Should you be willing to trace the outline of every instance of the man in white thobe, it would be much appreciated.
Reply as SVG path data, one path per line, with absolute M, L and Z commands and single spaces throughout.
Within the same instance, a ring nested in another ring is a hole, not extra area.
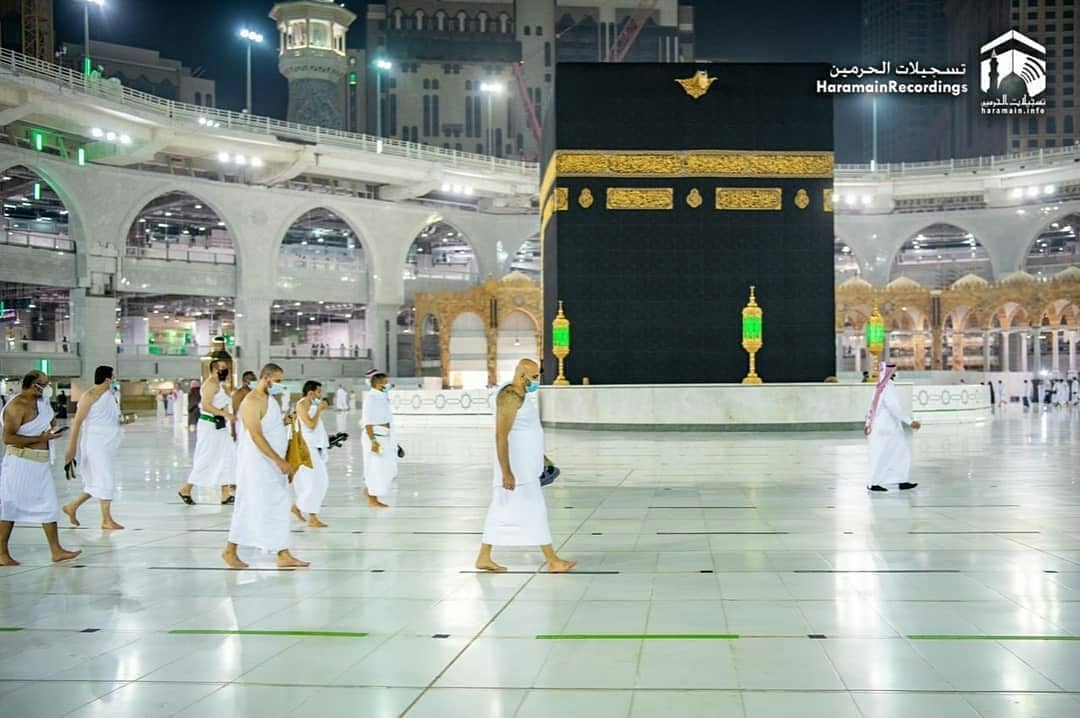
M 344 386 L 339 383 L 334 395 L 334 409 L 336 413 L 336 428 L 338 432 L 345 432 L 347 424 L 347 414 L 349 410 L 349 404 L 348 393 Z
M 0 469 L 0 566 L 15 566 L 20 564 L 9 553 L 9 540 L 15 523 L 40 523 L 46 536 L 53 563 L 76 558 L 82 551 L 68 551 L 59 543 L 58 532 L 59 505 L 52 475 L 50 443 L 61 435 L 55 432 L 54 413 L 44 395 L 49 383 L 48 375 L 36 370 L 24 375 L 21 392 L 5 404 L 2 417 L 5 453 Z
M 375 372 L 369 378 L 371 388 L 363 401 L 361 424 L 363 430 L 361 437 L 365 486 L 364 493 L 370 508 L 388 508 L 383 500 L 391 494 L 393 482 L 398 473 L 397 458 L 397 446 L 392 423 L 393 414 L 389 394 L 392 387 L 385 373 Z
M 123 436 L 121 425 L 123 421 L 114 387 L 114 372 L 111 366 L 100 366 L 95 369 L 95 385 L 81 397 L 72 427 L 70 443 L 65 458 L 65 464 L 70 464 L 78 456 L 76 476 L 83 480 L 83 492 L 62 508 L 73 526 L 80 526 L 76 511 L 91 498 L 99 499 L 103 530 L 120 530 L 125 528 L 114 520 L 111 514 L 111 505 L 115 491 L 113 462 Z
M 1080 378 L 1074 375 L 1074 376 L 1070 381 L 1070 403 L 1073 405 L 1080 403 Z
M 481 547 L 475 565 L 477 569 L 495 572 L 506 571 L 505 567 L 495 563 L 491 556 L 493 546 L 540 546 L 550 572 L 557 573 L 570 571 L 577 562 L 560 559 L 553 548 L 545 501 L 540 483 L 540 477 L 544 470 L 544 436 L 535 394 L 539 389 L 539 364 L 526 358 L 517 365 L 513 381 L 499 390 L 496 401 L 495 459 L 493 471 L 492 499 L 486 517 Z
M 997 401 L 1000 406 L 1004 406 L 1007 405 L 1007 399 L 1003 382 L 1004 381 L 998 380 L 997 385 Z
M 879 379 L 863 431 L 869 439 L 871 479 L 867 487 L 872 492 L 887 492 L 886 484 L 897 484 L 900 490 L 914 489 L 917 485 L 908 481 L 911 461 L 911 452 L 905 427 L 909 426 L 916 431 L 922 426 L 909 415 L 901 405 L 893 381 L 896 371 L 896 366 L 882 363 L 879 373 Z
M 227 545 L 221 557 L 230 568 L 243 569 L 249 566 L 238 557 L 238 545 L 250 546 L 276 554 L 278 568 L 308 567 L 309 563 L 296 559 L 289 550 L 290 533 L 289 518 L 292 503 L 289 488 L 291 468 L 285 457 L 289 438 L 289 418 L 283 415 L 277 400 L 285 391 L 283 369 L 272 362 L 263 367 L 257 384 L 245 398 L 240 408 L 236 473 L 237 494 Z

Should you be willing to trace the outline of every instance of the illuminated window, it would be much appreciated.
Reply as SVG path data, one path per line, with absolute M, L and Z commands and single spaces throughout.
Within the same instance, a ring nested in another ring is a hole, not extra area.
M 293 49 L 303 48 L 308 46 L 307 33 L 307 21 L 303 19 L 293 20 L 288 23 L 287 34 L 287 44 L 288 48 Z
M 331 24 L 325 20 L 310 20 L 310 33 L 309 46 L 321 49 L 331 49 Z

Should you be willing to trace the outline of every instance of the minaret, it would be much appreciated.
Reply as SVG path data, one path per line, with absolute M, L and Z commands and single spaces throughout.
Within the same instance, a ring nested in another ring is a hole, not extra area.
M 348 71 L 346 34 L 356 15 L 342 6 L 329 0 L 293 0 L 275 4 L 269 16 L 276 21 L 279 33 L 279 70 L 289 81 L 288 121 L 342 130 L 344 123 L 342 81 Z

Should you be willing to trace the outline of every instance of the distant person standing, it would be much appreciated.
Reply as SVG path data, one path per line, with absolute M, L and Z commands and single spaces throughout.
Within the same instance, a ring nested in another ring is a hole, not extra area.
M 997 385 L 997 398 L 999 406 L 1006 406 L 1008 401 L 1005 391 L 1004 385 L 1002 380 L 998 380 Z
M 349 396 L 347 391 L 342 384 L 339 383 L 334 394 L 334 408 L 336 415 L 336 428 L 338 432 L 344 432 L 347 426 L 347 415 L 350 409 L 349 402 Z
M 871 480 L 867 487 L 868 491 L 879 492 L 889 491 L 884 485 L 891 483 L 897 484 L 900 490 L 914 489 L 917 485 L 908 481 L 911 461 L 911 450 L 903 427 L 908 426 L 917 431 L 921 425 L 908 414 L 901 405 L 893 382 L 896 372 L 895 365 L 881 364 L 879 378 L 865 424 L 864 431 L 869 440 L 871 471 Z
M 189 430 L 194 430 L 198 424 L 200 413 L 201 394 L 200 391 L 200 382 L 194 381 L 190 383 L 187 395 L 187 421 Z
M 103 530 L 121 530 L 125 528 L 114 520 L 111 514 L 111 505 L 115 492 L 115 481 L 113 467 L 115 456 L 123 437 L 122 418 L 117 396 L 113 369 L 109 366 L 100 366 L 95 369 L 95 385 L 81 397 L 72 427 L 71 438 L 64 464 L 70 464 L 78 456 L 76 477 L 83 479 L 83 492 L 62 508 L 73 526 L 80 526 L 76 511 L 92 497 L 99 500 Z
M 155 409 L 156 417 L 161 418 L 166 415 L 165 398 L 163 393 L 159 391 L 155 395 Z
M 1030 409 L 1032 390 L 1029 380 L 1023 380 L 1022 403 L 1024 410 L 1026 411 Z
M 544 470 L 544 434 L 535 397 L 528 397 L 539 389 L 539 364 L 525 358 L 517 365 L 513 381 L 498 391 L 497 398 L 492 497 L 485 521 L 482 542 L 475 565 L 478 570 L 499 572 L 507 570 L 491 558 L 493 546 L 540 546 L 550 572 L 559 573 L 571 570 L 577 562 L 560 559 L 553 548 L 545 501 L 539 479 Z

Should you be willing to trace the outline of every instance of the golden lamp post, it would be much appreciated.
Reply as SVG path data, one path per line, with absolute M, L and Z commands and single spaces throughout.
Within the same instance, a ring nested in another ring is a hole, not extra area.
M 866 348 L 871 357 L 871 368 L 870 377 L 872 381 L 876 382 L 879 376 L 878 365 L 878 357 L 884 349 L 884 321 L 875 302 L 872 312 L 865 328 Z
M 564 362 L 570 351 L 570 323 L 564 314 L 562 300 L 558 304 L 558 312 L 552 323 L 552 352 L 558 361 L 558 374 L 552 385 L 569 387 L 570 383 L 564 375 Z
M 762 384 L 762 379 L 756 374 L 756 354 L 763 346 L 762 336 L 763 318 L 763 312 L 756 302 L 755 295 L 755 286 L 751 285 L 750 290 L 750 295 L 748 303 L 742 310 L 742 346 L 749 354 L 749 371 L 746 377 L 742 380 L 742 384 Z

